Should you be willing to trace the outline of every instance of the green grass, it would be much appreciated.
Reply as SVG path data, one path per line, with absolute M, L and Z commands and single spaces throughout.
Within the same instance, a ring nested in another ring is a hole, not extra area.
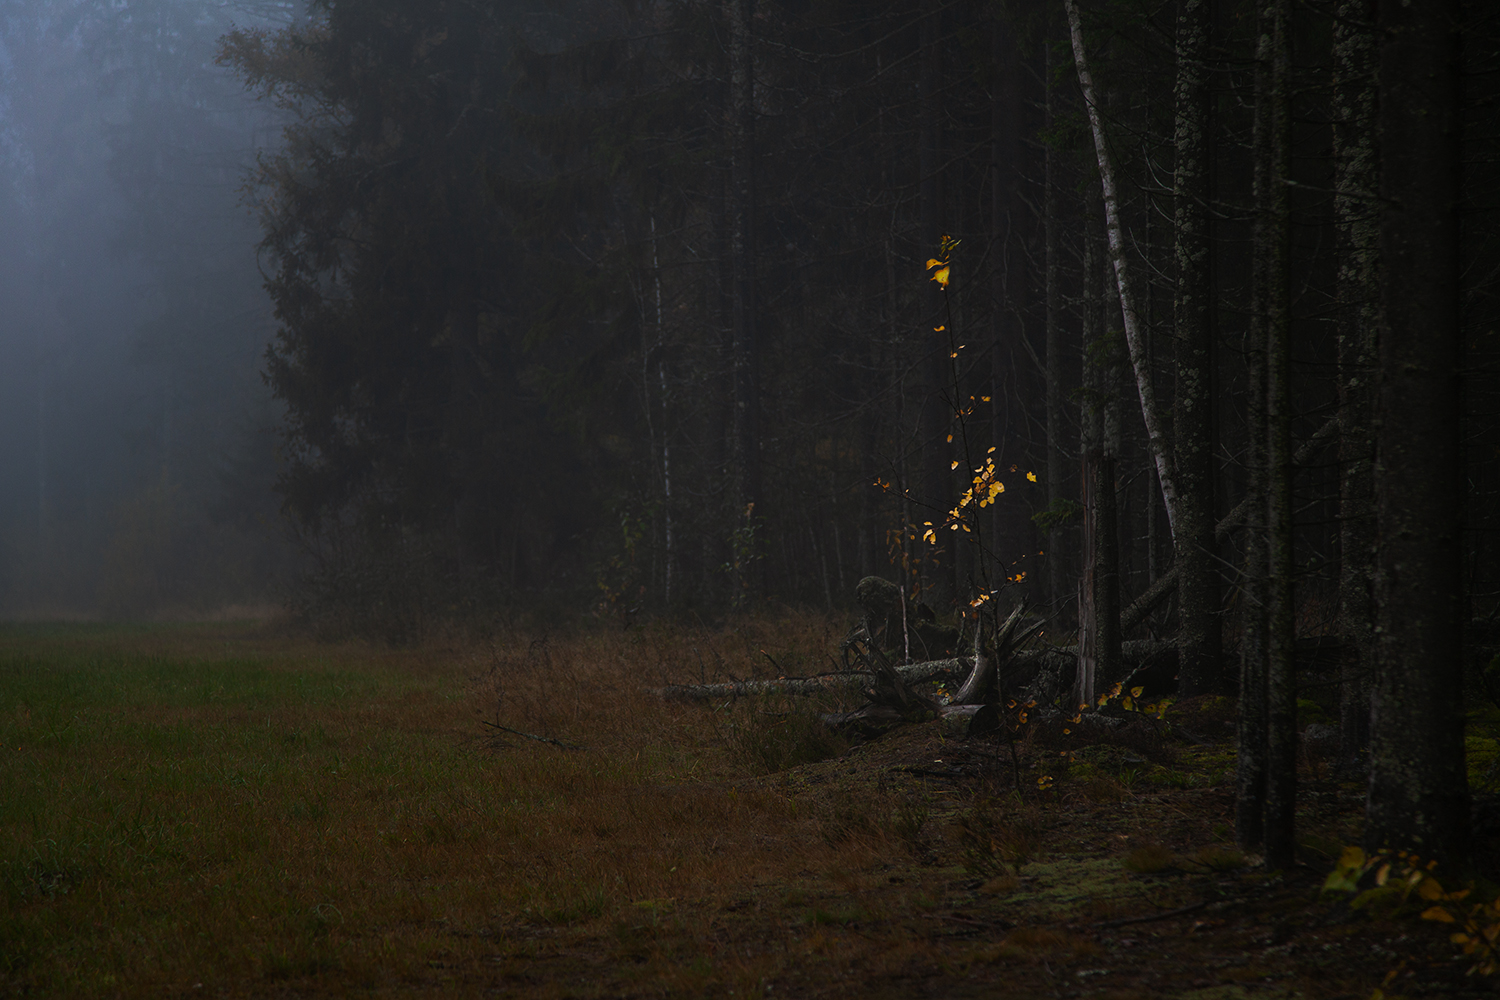
M 0 929 L 6 973 L 35 985 L 89 991 L 114 985 L 119 973 L 155 968 L 164 979 L 202 977 L 213 967 L 260 966 L 271 972 L 318 967 L 330 963 L 334 928 L 363 906 L 357 886 L 332 875 L 340 857 L 353 852 L 365 860 L 370 879 L 413 877 L 422 865 L 409 845 L 463 838 L 451 815 L 482 808 L 493 823 L 504 818 L 487 794 L 480 754 L 443 733 L 373 725 L 382 702 L 442 703 L 445 679 L 337 667 L 315 660 L 276 663 L 227 651 L 179 658 L 153 651 L 127 652 L 90 647 L 111 634 L 97 629 L 9 629 L 0 635 L 0 798 Z
M 120 991 L 137 995 L 296 978 L 306 988 L 399 979 L 466 948 L 445 929 L 530 921 L 561 926 L 588 925 L 616 915 L 640 898 L 677 898 L 691 887 L 734 886 L 733 869 L 766 870 L 744 858 L 781 850 L 788 807 L 782 798 L 702 783 L 740 767 L 702 710 L 665 708 L 639 691 L 643 664 L 586 648 L 538 663 L 531 646 L 394 651 L 357 645 L 321 646 L 263 635 L 251 627 L 102 628 L 0 627 L 0 952 L 0 987 L 84 995 Z M 495 746 L 480 723 L 481 711 L 512 726 L 591 745 L 582 753 L 519 739 Z M 654 652 L 639 643 L 626 651 L 644 660 Z

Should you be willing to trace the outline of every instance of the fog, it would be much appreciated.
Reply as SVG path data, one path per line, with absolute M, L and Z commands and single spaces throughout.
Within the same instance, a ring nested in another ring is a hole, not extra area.
M 256 103 L 230 71 L 214 64 L 219 36 L 233 25 L 275 24 L 292 17 L 291 4 L 172 0 L 6 0 L 0 4 L 0 491 L 0 617 L 203 615 L 228 606 L 267 604 L 287 580 L 292 558 L 274 496 L 276 409 L 259 373 L 273 322 L 256 257 L 257 218 L 243 191 L 246 168 L 279 130 L 274 108 Z

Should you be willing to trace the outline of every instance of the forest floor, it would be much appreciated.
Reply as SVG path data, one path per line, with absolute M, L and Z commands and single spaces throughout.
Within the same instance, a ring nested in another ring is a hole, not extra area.
M 1300 866 L 1277 873 L 1233 849 L 1233 701 L 1211 697 L 1171 706 L 1161 721 L 1138 717 L 1089 742 L 1056 718 L 1027 725 L 1014 746 L 995 736 L 963 740 L 928 722 L 855 746 L 824 733 L 805 704 L 764 700 L 708 705 L 664 702 L 649 690 L 660 684 L 826 670 L 842 627 L 826 617 L 790 615 L 714 630 L 660 624 L 562 635 L 536 629 L 407 649 L 314 642 L 278 625 L 224 623 L 135 627 L 37 625 L 0 628 L 0 995 L 295 997 L 422 994 L 545 997 L 861 997 L 1344 998 L 1492 995 L 1496 983 L 1474 975 L 1443 925 L 1417 919 L 1419 905 L 1350 908 L 1348 895 L 1319 892 L 1345 844 L 1358 842 L 1362 786 L 1308 755 L 1300 778 Z

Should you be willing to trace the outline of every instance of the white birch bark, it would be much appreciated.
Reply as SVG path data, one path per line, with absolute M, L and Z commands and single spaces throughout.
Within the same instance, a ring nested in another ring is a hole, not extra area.
M 1087 61 L 1077 0 L 1064 0 L 1068 16 L 1076 70 L 1084 97 L 1094 139 L 1106 216 L 1107 239 L 1123 314 L 1125 333 L 1150 449 L 1154 459 L 1174 540 L 1177 535 L 1179 496 L 1166 433 L 1154 390 L 1144 336 L 1137 311 L 1120 217 L 1118 192 L 1094 85 Z

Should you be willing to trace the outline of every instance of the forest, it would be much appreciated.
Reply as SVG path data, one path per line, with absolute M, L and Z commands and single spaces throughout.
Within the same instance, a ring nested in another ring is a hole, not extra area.
M 190 988 L 204 967 L 340 990 L 350 968 L 379 981 L 400 955 L 408 986 L 451 960 L 471 985 L 492 979 L 485 941 L 507 937 L 506 969 L 544 960 L 575 985 L 601 947 L 672 996 L 842 980 L 838 946 L 881 988 L 983 970 L 1058 994 L 1052 962 L 1082 984 L 1108 960 L 1147 995 L 1164 995 L 1115 928 L 1195 916 L 1165 961 L 1179 971 L 1256 953 L 1243 981 L 1347 986 L 1369 971 L 1336 925 L 1394 962 L 1418 897 L 1438 951 L 1461 945 L 1471 974 L 1497 971 L 1500 705 L 1500 8 L 1469 0 L 0 0 L 0 709 L 0 779 L 25 793 L 0 806 L 3 985 L 100 993 L 128 968 L 142 993 Z M 113 931 L 106 886 L 150 932 L 156 971 Z M 708 926 L 780 947 L 731 972 Z M 180 896 L 219 930 L 189 939 L 151 915 Z M 140 781 L 136 806 L 115 804 L 101 760 Z M 1322 946 L 1277 973 L 1299 921 Z M 953 940 L 912 929 L 930 916 L 960 926 Z M 255 885 L 228 908 L 214 878 Z M 718 956 L 691 976 L 673 949 Z M 1100 879 L 1097 899 L 1052 898 Z M 264 942 L 232 955 L 206 939 Z M 983 931 L 994 954 L 954 940 Z
M 848 604 L 859 578 L 894 576 L 907 600 L 971 620 L 1024 600 L 1077 639 L 1080 701 L 1125 677 L 1121 641 L 1143 634 L 1175 645 L 1179 695 L 1240 689 L 1240 838 L 1290 858 L 1299 665 L 1320 648 L 1338 688 L 1344 756 L 1373 753 L 1372 836 L 1417 836 L 1461 857 L 1468 813 L 1460 724 L 1465 673 L 1481 679 L 1500 607 L 1494 556 L 1497 474 L 1495 15 L 1481 4 L 995 3 L 326 3 L 301 23 L 228 32 L 218 58 L 288 119 L 282 146 L 263 154 L 250 183 L 263 212 L 262 261 L 278 324 L 265 375 L 285 414 L 279 494 L 315 564 L 300 599 L 312 619 L 402 639 L 443 614 L 523 593 L 573 595 L 606 617 Z

